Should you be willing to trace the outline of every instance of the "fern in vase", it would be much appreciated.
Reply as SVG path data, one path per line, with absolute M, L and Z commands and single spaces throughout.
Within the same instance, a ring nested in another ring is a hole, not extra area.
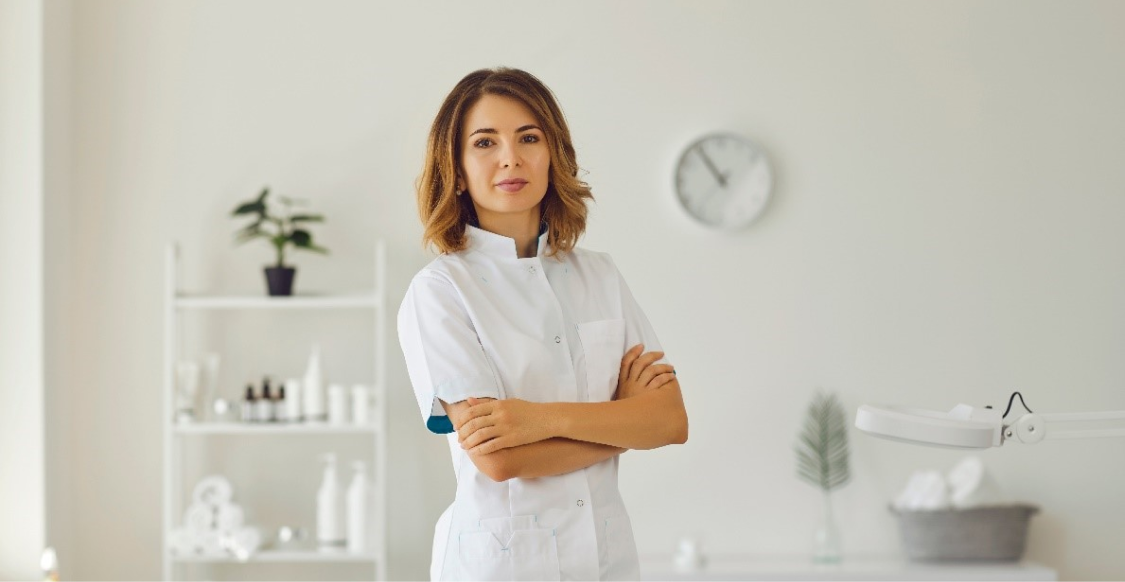
M 843 407 L 835 395 L 818 392 L 808 406 L 804 425 L 795 448 L 797 459 L 797 473 L 801 479 L 822 490 L 824 497 L 825 509 L 824 524 L 816 531 L 813 561 L 820 563 L 835 563 L 841 561 L 840 535 L 833 516 L 831 504 L 831 492 L 847 483 L 850 479 L 847 422 Z

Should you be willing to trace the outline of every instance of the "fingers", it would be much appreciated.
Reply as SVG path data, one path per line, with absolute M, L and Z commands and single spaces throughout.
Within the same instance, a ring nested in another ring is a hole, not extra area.
M 633 362 L 629 378 L 633 380 L 638 380 L 641 374 L 645 369 L 664 356 L 664 352 L 649 352 L 640 356 Z
M 461 426 L 457 428 L 458 436 L 459 441 L 463 442 L 471 435 L 483 428 L 494 425 L 494 423 L 488 415 L 472 418 L 467 415 L 463 417 Z
M 505 448 L 509 448 L 509 444 L 505 441 L 504 437 L 498 437 L 486 441 L 479 445 L 468 450 L 468 454 L 476 456 L 490 454 L 494 452 Z
M 628 350 L 622 359 L 621 366 L 619 373 L 619 378 L 624 379 L 630 378 L 630 371 L 632 364 L 642 352 L 643 348 L 643 344 L 638 344 Z
M 453 428 L 457 430 L 457 440 L 463 441 L 467 437 L 481 428 L 491 426 L 496 423 L 488 417 L 495 407 L 485 402 L 474 406 L 470 406 L 461 415 L 459 426 Z
M 653 378 L 662 374 L 673 372 L 673 366 L 666 364 L 659 365 L 650 365 L 643 370 L 639 376 L 638 381 L 642 385 L 647 387 Z
M 463 421 L 467 422 L 473 419 L 489 415 L 495 407 L 488 402 L 482 403 L 478 400 L 478 404 L 472 405 L 464 410 L 462 417 Z
M 471 449 L 494 438 L 496 436 L 497 430 L 493 427 L 486 427 L 473 433 L 461 443 L 462 449 L 467 450 Z
M 656 376 L 646 385 L 646 389 L 656 389 L 674 381 L 676 379 L 676 375 L 671 372 L 663 373 Z

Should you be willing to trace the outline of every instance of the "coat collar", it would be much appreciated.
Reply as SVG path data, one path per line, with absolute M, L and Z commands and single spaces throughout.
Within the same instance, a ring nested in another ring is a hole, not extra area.
M 469 242 L 469 248 L 483 253 L 492 257 L 504 259 L 518 259 L 515 239 L 494 233 L 469 224 L 465 227 Z M 536 257 L 543 257 L 549 250 L 547 224 L 543 222 L 540 229 Z

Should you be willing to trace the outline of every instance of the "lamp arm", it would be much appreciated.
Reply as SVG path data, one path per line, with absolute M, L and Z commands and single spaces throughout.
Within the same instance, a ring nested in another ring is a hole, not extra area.
M 1013 439 L 1025 444 L 1034 444 L 1046 439 L 1064 439 L 1118 437 L 1125 436 L 1125 411 L 1109 411 L 1107 412 L 1058 413 L 1039 414 L 1033 413 L 1023 414 L 1010 423 L 1004 423 L 1002 431 L 1004 442 Z M 1067 423 L 1090 423 L 1097 421 L 1117 421 L 1122 427 L 1101 428 L 1089 427 L 1060 430 L 1058 426 Z

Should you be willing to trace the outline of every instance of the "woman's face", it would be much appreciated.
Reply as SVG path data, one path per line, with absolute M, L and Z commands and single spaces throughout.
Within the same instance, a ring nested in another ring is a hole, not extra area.
M 537 224 L 539 220 L 539 205 L 547 191 L 550 162 L 550 155 L 544 132 L 529 108 L 516 99 L 492 95 L 484 95 L 466 113 L 462 126 L 459 192 L 467 188 L 474 203 L 481 225 L 518 220 L 524 215 Z

